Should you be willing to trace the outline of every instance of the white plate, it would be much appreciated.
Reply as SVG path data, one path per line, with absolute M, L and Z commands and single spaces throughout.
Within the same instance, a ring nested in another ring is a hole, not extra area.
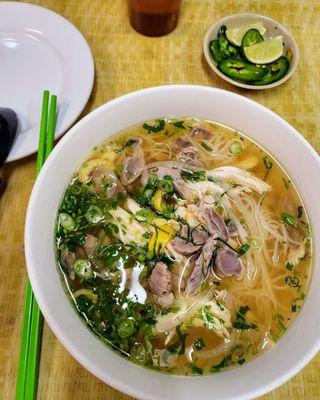
M 11 162 L 36 152 L 38 147 L 38 137 L 42 98 L 42 93 L 46 89 L 58 96 L 59 109 L 55 137 L 61 136 L 72 124 L 80 114 L 87 102 L 91 92 L 94 78 L 94 64 L 90 49 L 85 39 L 78 29 L 63 17 L 47 9 L 30 4 L 13 2 L 0 2 L 0 106 L 15 109 L 20 123 L 18 135 L 7 160 Z

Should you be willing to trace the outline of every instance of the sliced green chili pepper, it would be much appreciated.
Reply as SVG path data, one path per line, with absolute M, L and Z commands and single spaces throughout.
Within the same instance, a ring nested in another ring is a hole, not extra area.
M 235 80 L 240 81 L 249 82 L 256 81 L 263 78 L 268 73 L 269 69 L 265 66 L 260 66 L 252 64 L 239 60 L 229 58 L 222 60 L 218 63 L 217 67 L 222 73 L 231 78 Z
M 223 59 L 224 57 L 220 49 L 219 39 L 215 39 L 209 42 L 209 50 L 214 61 L 217 63 Z
M 246 47 L 250 46 L 257 43 L 264 41 L 264 39 L 263 37 L 257 29 L 251 29 L 247 31 L 242 40 L 242 42 L 241 46 L 242 50 Z
M 289 68 L 289 61 L 287 57 L 280 57 L 279 59 L 272 63 L 268 65 L 268 72 L 264 77 L 260 78 L 252 83 L 255 85 L 264 85 L 272 83 L 277 81 L 283 78 L 286 74 Z
M 226 26 L 222 25 L 219 30 L 218 35 L 219 48 L 223 58 L 229 58 L 229 57 L 233 58 L 238 56 L 239 55 L 239 51 L 237 47 L 233 46 L 228 40 L 225 33 L 226 31 Z

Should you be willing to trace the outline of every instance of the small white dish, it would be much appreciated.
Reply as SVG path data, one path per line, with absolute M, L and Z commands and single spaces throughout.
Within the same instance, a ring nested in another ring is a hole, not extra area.
M 251 13 L 239 13 L 224 17 L 216 22 L 207 31 L 203 43 L 203 49 L 206 60 L 213 71 L 223 79 L 228 82 L 236 86 L 243 88 L 257 90 L 273 88 L 280 85 L 289 79 L 296 70 L 299 58 L 299 52 L 297 44 L 292 34 L 283 26 L 271 18 L 262 15 Z M 218 70 L 216 62 L 213 59 L 209 50 L 209 44 L 211 40 L 216 39 L 219 29 L 222 25 L 231 26 L 240 26 L 252 21 L 256 21 L 258 20 L 262 21 L 266 31 L 264 35 L 265 38 L 273 38 L 280 35 L 283 37 L 284 49 L 284 56 L 289 48 L 292 52 L 292 59 L 290 62 L 289 69 L 284 77 L 278 81 L 265 85 L 258 86 L 256 85 L 252 85 L 236 81 L 228 77 Z
M 25 229 L 25 250 L 28 273 L 36 299 L 47 322 L 57 337 L 78 362 L 104 382 L 138 399 L 149 400 L 247 400 L 259 397 L 285 382 L 306 365 L 320 348 L 320 298 L 319 294 L 320 278 L 320 240 L 313 240 L 314 269 L 305 302 L 296 319 L 274 348 L 243 365 L 217 374 L 193 377 L 163 374 L 137 365 L 121 357 L 101 343 L 82 322 L 70 303 L 67 297 L 57 271 L 54 241 L 54 233 L 57 211 L 63 194 L 72 175 L 95 146 L 111 135 L 125 128 L 148 120 L 166 116 L 178 117 L 187 116 L 209 119 L 239 130 L 262 146 L 283 165 L 302 197 L 309 215 L 314 239 L 320 238 L 320 223 L 319 190 L 310 176 L 320 176 L 320 158 L 314 149 L 294 128 L 273 112 L 245 97 L 221 89 L 188 85 L 174 85 L 145 89 L 119 97 L 103 105 L 86 116 L 73 127 L 55 147 L 40 172 L 31 195 L 27 213 Z
M 80 114 L 87 102 L 91 92 L 94 78 L 94 63 L 90 49 L 85 39 L 76 27 L 63 17 L 47 9 L 32 4 L 13 2 L 0 2 L 0 106 L 5 107 L 10 107 L 17 113 L 19 120 L 19 131 L 15 142 L 6 162 L 19 159 L 36 152 L 38 147 L 39 121 L 40 121 L 43 91 L 47 89 L 58 96 L 59 108 L 55 138 L 61 136 L 75 121 Z

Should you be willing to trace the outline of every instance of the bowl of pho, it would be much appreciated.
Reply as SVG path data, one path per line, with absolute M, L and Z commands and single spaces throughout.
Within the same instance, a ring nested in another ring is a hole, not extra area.
M 311 177 L 320 173 L 320 162 L 317 153 L 295 129 L 274 113 L 249 99 L 220 89 L 187 85 L 173 85 L 146 89 L 126 95 L 106 103 L 79 121 L 56 146 L 37 179 L 29 203 L 25 232 L 25 247 L 28 272 L 35 295 L 45 319 L 59 340 L 82 365 L 107 384 L 139 399 L 242 399 L 255 398 L 282 384 L 300 370 L 318 352 L 320 340 L 318 244 L 314 239 L 320 235 L 318 197 Z

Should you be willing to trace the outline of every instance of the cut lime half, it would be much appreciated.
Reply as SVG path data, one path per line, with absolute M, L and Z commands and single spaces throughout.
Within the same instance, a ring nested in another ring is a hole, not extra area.
M 244 48 L 244 53 L 247 60 L 255 64 L 268 64 L 275 61 L 283 55 L 283 49 L 282 36 L 278 36 L 278 37 L 265 41 L 257 43 L 253 45 Z
M 243 37 L 248 30 L 253 29 L 257 29 L 260 33 L 263 36 L 266 30 L 263 25 L 262 21 L 253 21 L 236 27 L 227 27 L 226 34 L 227 39 L 232 43 L 237 46 L 240 47 L 242 42 Z

